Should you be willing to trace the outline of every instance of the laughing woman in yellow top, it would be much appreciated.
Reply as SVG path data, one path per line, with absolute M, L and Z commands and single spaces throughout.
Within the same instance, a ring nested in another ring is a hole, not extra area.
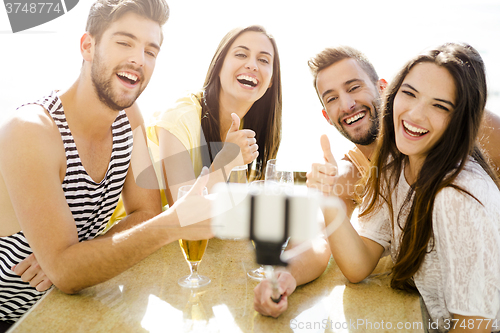
M 177 198 L 177 191 L 180 186 L 193 183 L 204 165 L 210 167 L 211 172 L 208 190 L 217 182 L 226 181 L 233 167 L 251 164 L 250 178 L 261 179 L 268 160 L 276 158 L 281 139 L 282 94 L 279 56 L 275 40 L 260 26 L 233 29 L 221 41 L 211 62 L 202 91 L 180 98 L 173 108 L 154 114 L 153 120 L 147 129 L 148 143 L 151 150 L 162 193 L 163 204 L 173 204 Z M 108 227 L 125 216 L 125 212 L 120 202 L 111 219 Z

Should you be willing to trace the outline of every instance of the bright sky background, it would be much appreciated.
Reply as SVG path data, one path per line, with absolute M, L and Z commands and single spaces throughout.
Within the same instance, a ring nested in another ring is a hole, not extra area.
M 234 27 L 255 24 L 263 25 L 276 39 L 281 59 L 283 94 L 283 139 L 278 157 L 287 162 L 291 169 L 307 171 L 311 163 L 323 159 L 318 138 L 326 132 L 332 141 L 335 156 L 339 157 L 352 146 L 322 118 L 320 103 L 315 93 L 306 61 L 325 47 L 343 44 L 352 46 L 364 52 L 373 63 L 379 75 L 389 81 L 403 63 L 428 47 L 449 41 L 461 41 L 470 43 L 480 52 L 486 64 L 489 87 L 489 109 L 500 115 L 500 67 L 498 55 L 500 51 L 500 1 L 486 0 L 471 1 L 465 0 L 374 1 L 370 0 L 351 1 L 323 0 L 294 1 L 276 0 L 167 0 L 171 10 L 170 18 L 164 28 L 165 39 L 152 80 L 138 101 L 146 119 L 155 111 L 164 110 L 186 92 L 199 89 L 203 83 L 211 59 L 219 42 L 226 33 Z M 79 51 L 79 40 L 85 28 L 86 19 L 92 0 L 81 0 L 75 8 L 60 18 L 24 32 L 12 34 L 4 6 L 0 4 L 0 56 L 3 78 L 0 82 L 0 121 L 19 105 L 38 98 L 55 88 L 62 89 L 74 82 L 79 74 L 82 60 Z

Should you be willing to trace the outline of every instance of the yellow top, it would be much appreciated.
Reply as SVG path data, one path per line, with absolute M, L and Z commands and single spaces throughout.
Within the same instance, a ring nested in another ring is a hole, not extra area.
M 202 110 L 200 102 L 197 97 L 201 95 L 190 94 L 177 100 L 176 104 L 171 108 L 162 112 L 155 112 L 150 123 L 146 128 L 148 144 L 161 190 L 162 207 L 168 204 L 164 191 L 166 187 L 161 171 L 161 164 L 159 150 L 159 142 L 157 132 L 158 127 L 163 128 L 173 134 L 184 146 L 189 153 L 196 178 L 201 173 L 202 163 L 201 150 L 196 148 L 207 143 L 200 144 L 202 130 L 201 127 L 201 114 Z M 117 222 L 123 219 L 126 214 L 121 197 L 117 206 L 104 231 L 105 232 Z M 203 135 L 203 143 L 205 139 Z
M 206 144 L 203 135 L 203 144 L 200 144 L 202 138 L 201 119 L 202 106 L 196 95 L 191 94 L 177 100 L 175 106 L 163 112 L 156 112 L 146 130 L 148 139 L 148 145 L 150 148 L 158 177 L 160 168 L 157 167 L 160 160 L 159 149 L 159 141 L 157 131 L 158 127 L 165 129 L 175 136 L 184 146 L 190 155 L 195 174 L 195 177 L 199 175 L 203 166 L 202 163 L 201 150 L 196 148 Z M 158 178 L 161 188 L 165 188 L 163 177 L 159 176 Z

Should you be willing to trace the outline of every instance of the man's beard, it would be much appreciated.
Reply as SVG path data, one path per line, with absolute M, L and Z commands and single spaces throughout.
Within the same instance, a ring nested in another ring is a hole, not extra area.
M 379 128 L 378 107 L 373 102 L 372 109 L 375 115 L 369 114 L 371 125 L 368 131 L 361 136 L 362 137 L 354 138 L 343 128 L 343 124 L 339 118 L 338 123 L 339 125 L 336 126 L 339 132 L 346 138 L 350 141 L 354 143 L 362 146 L 366 146 L 371 144 L 377 139 L 379 132 Z
M 91 79 L 95 90 L 100 101 L 104 104 L 111 109 L 116 111 L 120 111 L 129 107 L 132 106 L 135 101 L 139 96 L 142 92 L 144 88 L 138 90 L 137 94 L 132 98 L 128 100 L 119 100 L 115 93 L 114 96 L 112 85 L 112 76 L 106 79 L 105 76 L 107 72 L 105 66 L 102 62 L 100 57 L 96 51 L 92 65 L 91 70 Z M 118 68 L 117 66 L 112 72 L 112 75 L 117 72 Z M 122 69 L 126 69 L 125 65 Z M 141 82 L 142 80 L 142 74 L 141 76 Z

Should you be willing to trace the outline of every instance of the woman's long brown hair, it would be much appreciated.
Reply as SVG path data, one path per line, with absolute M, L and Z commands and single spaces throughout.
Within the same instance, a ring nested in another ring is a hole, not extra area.
M 272 43 L 274 51 L 272 85 L 260 99 L 254 102 L 252 106 L 243 119 L 245 128 L 252 129 L 256 134 L 256 139 L 259 150 L 259 155 L 256 160 L 255 179 L 263 179 L 264 171 L 268 160 L 276 158 L 281 139 L 282 94 L 280 64 L 277 46 L 273 37 L 268 34 L 263 27 L 254 25 L 244 28 L 238 28 L 231 31 L 222 39 L 212 60 L 205 80 L 203 97 L 201 101 L 202 107 L 202 117 L 201 122 L 203 131 L 209 150 L 209 157 L 205 157 L 211 163 L 222 146 L 221 139 L 219 113 L 219 98 L 221 87 L 219 75 L 224 61 L 231 45 L 242 33 L 250 31 L 262 33 L 266 35 Z
M 453 183 L 471 155 L 498 185 L 498 181 L 480 150 L 476 139 L 483 115 L 486 102 L 487 89 L 483 62 L 478 52 L 471 45 L 463 44 L 447 43 L 409 61 L 397 75 L 385 93 L 381 116 L 381 129 L 375 155 L 372 160 L 376 168 L 370 168 L 370 174 L 366 176 L 365 206 L 361 215 L 368 215 L 380 208 L 381 204 L 388 204 L 393 229 L 396 223 L 402 230 L 400 248 L 393 270 L 391 285 L 395 289 L 414 290 L 413 276 L 419 269 L 427 253 L 432 250 L 433 228 L 432 214 L 435 199 L 439 191 L 446 187 L 452 187 L 471 196 L 473 195 Z M 452 111 L 448 125 L 441 138 L 429 152 L 418 175 L 405 200 L 400 212 L 395 212 L 391 198 L 392 192 L 397 186 L 399 178 L 404 166 L 409 159 L 396 148 L 393 113 L 394 100 L 405 78 L 415 65 L 423 62 L 435 64 L 444 68 L 452 75 L 455 84 L 456 108 Z M 409 208 L 409 213 L 405 223 L 401 221 L 401 213 Z

